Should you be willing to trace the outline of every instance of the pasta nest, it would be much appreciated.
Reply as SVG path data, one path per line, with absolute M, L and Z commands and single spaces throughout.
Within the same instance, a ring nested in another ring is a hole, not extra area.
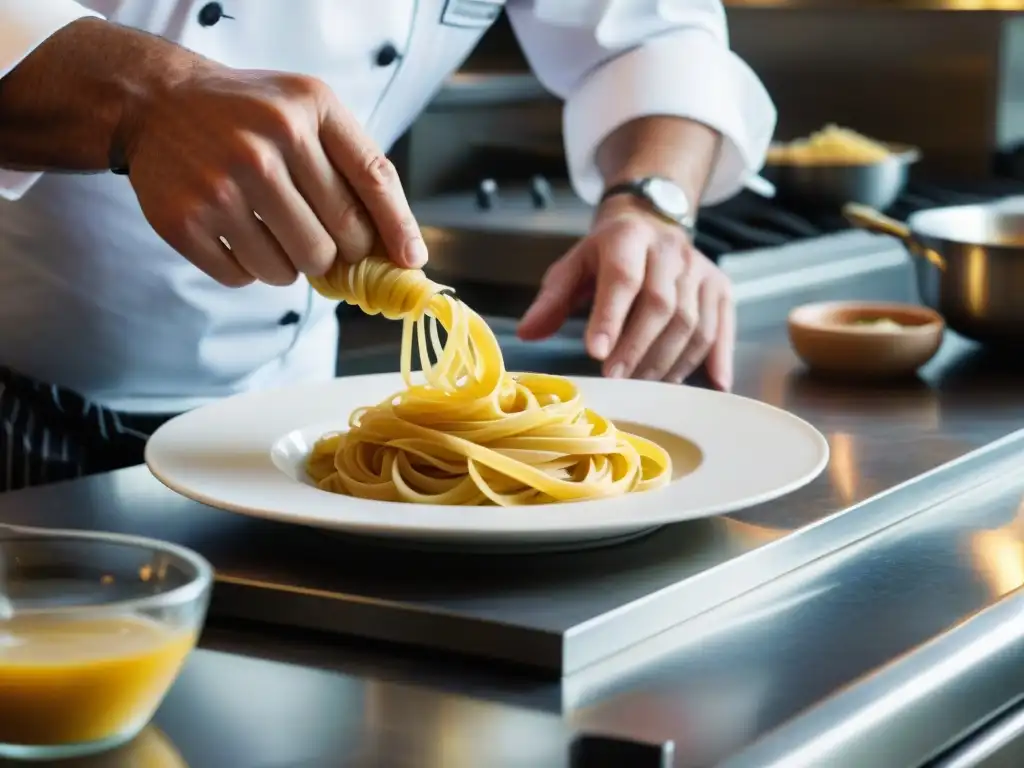
M 339 263 L 325 276 L 309 279 L 314 289 L 324 296 L 403 323 L 400 365 L 405 389 L 376 404 L 356 409 L 349 418 L 349 430 L 325 435 L 316 442 L 307 461 L 307 472 L 323 490 L 364 499 L 446 505 L 525 505 L 605 498 L 662 486 L 670 481 L 672 469 L 669 454 L 654 442 L 618 429 L 611 421 L 585 407 L 576 385 L 566 377 L 537 373 L 508 373 L 496 337 L 482 317 L 420 270 L 398 268 L 384 257 L 372 256 L 354 265 Z M 415 381 L 412 351 L 417 351 L 422 381 Z

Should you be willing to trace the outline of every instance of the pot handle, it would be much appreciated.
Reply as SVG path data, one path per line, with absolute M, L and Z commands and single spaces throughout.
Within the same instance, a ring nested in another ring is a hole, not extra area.
M 901 239 L 909 245 L 914 245 L 910 228 L 901 222 L 885 215 L 871 207 L 856 203 L 847 203 L 842 210 L 843 215 L 853 226 L 881 234 L 886 234 Z
M 861 204 L 853 203 L 847 203 L 842 210 L 843 215 L 850 223 L 856 227 L 880 234 L 890 235 L 903 241 L 909 252 L 913 255 L 924 259 L 940 270 L 945 271 L 945 262 L 941 255 L 934 250 L 924 246 L 915 239 L 909 227 L 901 222 L 883 214 L 875 209 Z

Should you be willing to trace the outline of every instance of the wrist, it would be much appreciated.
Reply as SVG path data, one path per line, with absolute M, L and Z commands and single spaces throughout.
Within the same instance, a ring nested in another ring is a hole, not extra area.
M 683 188 L 672 180 L 662 176 L 647 176 L 608 187 L 601 198 L 602 206 L 609 206 L 601 216 L 618 215 L 623 212 L 638 211 L 655 218 L 664 224 L 680 228 L 689 234 L 693 231 L 696 219 L 696 209 L 691 199 Z
M 691 211 L 695 214 L 703 186 L 703 181 L 694 178 L 690 175 L 673 172 L 674 169 L 648 165 L 635 168 L 627 167 L 608 177 L 605 182 L 603 195 L 614 188 L 635 183 L 642 180 L 654 178 L 667 180 L 677 187 L 683 194 L 690 205 Z M 608 202 L 622 198 L 632 198 L 634 203 L 643 203 L 628 193 L 611 195 L 604 202 Z
M 607 137 L 598 150 L 597 160 L 607 189 L 617 185 L 651 177 L 668 178 L 683 191 L 695 213 L 706 184 L 719 153 L 721 144 L 721 135 L 704 124 L 686 118 L 663 116 L 651 116 L 626 123 Z
M 685 237 L 688 241 L 692 242 L 694 233 L 693 228 L 681 225 L 658 214 L 640 200 L 630 199 L 626 196 L 617 196 L 607 200 L 596 209 L 591 228 L 597 228 L 609 223 L 624 220 L 641 220 L 655 227 L 664 228 L 658 231 L 673 232 Z
M 112 129 L 108 146 L 109 167 L 116 172 L 127 172 L 128 162 L 147 127 L 153 123 L 150 116 L 155 107 L 165 102 L 170 94 L 193 76 L 208 61 L 184 48 L 155 36 L 118 27 L 119 31 L 135 37 L 132 43 L 140 49 L 140 65 L 116 72 L 112 78 L 112 93 L 115 100 L 117 118 Z
M 661 219 L 652 209 L 641 200 L 629 194 L 619 194 L 605 198 L 600 202 L 595 211 L 595 220 L 603 220 L 620 216 L 640 214 Z
M 203 60 L 184 49 L 158 37 L 95 18 L 81 18 L 66 25 L 41 43 L 4 77 L 0 98 L 0 157 L 1 167 L 33 171 L 99 171 L 109 168 L 110 153 L 115 146 L 125 147 L 141 112 L 188 68 L 187 61 Z

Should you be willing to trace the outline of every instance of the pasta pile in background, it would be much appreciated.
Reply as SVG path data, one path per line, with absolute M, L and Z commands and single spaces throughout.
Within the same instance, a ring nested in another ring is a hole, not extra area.
M 868 164 L 883 161 L 892 155 L 890 150 L 883 144 L 849 129 L 830 124 L 807 137 L 787 143 L 772 145 L 769 149 L 767 159 L 771 164 L 847 164 L 851 165 Z

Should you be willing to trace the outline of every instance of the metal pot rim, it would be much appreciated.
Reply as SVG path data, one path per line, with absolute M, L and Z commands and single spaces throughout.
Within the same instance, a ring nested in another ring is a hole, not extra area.
M 967 205 L 946 206 L 918 211 L 908 217 L 906 224 L 909 230 L 909 239 L 920 244 L 936 249 L 955 248 L 981 248 L 1001 254 L 1012 256 L 1018 254 L 1024 257 L 1024 207 L 1017 210 L 1007 209 L 1001 212 L 997 205 L 983 203 Z M 1001 215 L 1020 222 L 1019 230 L 1021 234 L 1017 243 L 1010 243 L 1000 239 L 997 235 L 972 237 L 954 236 L 951 230 L 966 228 L 964 223 L 948 222 L 952 218 L 978 217 L 978 219 L 990 219 Z

